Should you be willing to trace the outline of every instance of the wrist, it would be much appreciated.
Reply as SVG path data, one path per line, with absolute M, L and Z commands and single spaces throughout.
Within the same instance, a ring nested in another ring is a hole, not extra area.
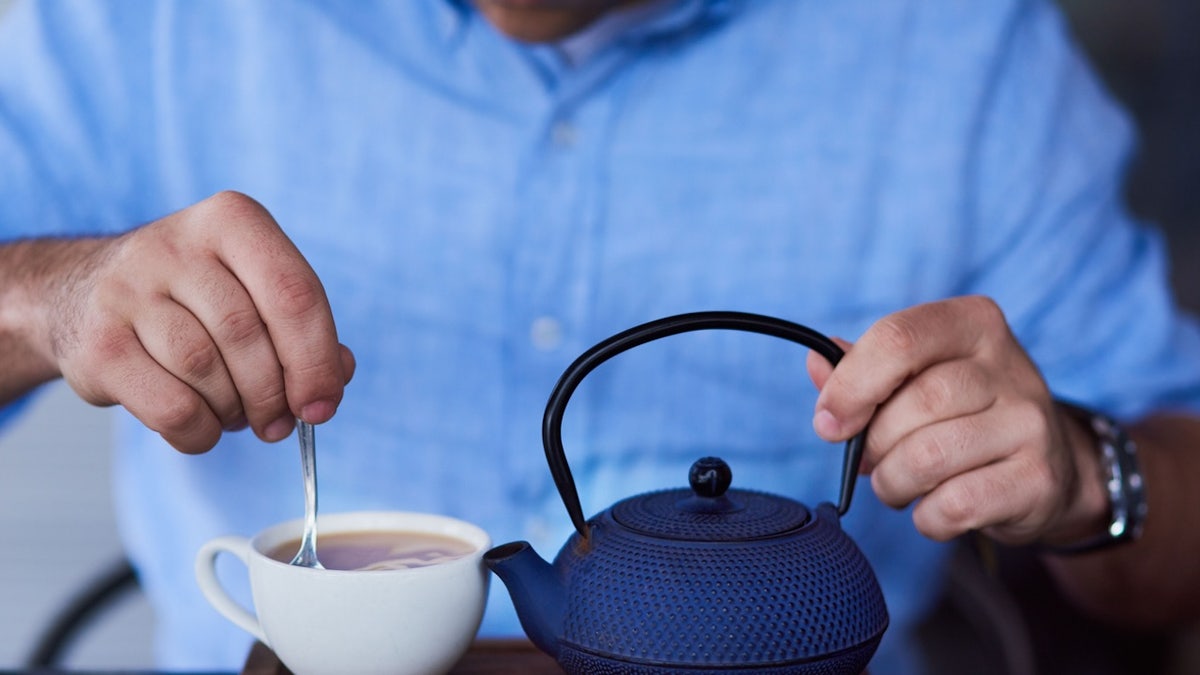
M 56 352 L 56 337 L 66 329 L 56 317 L 68 313 L 63 310 L 79 293 L 77 283 L 90 256 L 99 247 L 101 239 L 43 239 L 20 241 L 0 247 L 0 363 L 4 364 L 5 374 L 0 383 L 0 403 L 61 375 Z
M 1040 542 L 1050 548 L 1068 545 L 1075 542 L 1097 536 L 1106 530 L 1111 510 L 1098 450 L 1098 439 L 1088 423 L 1076 416 L 1068 413 L 1056 403 L 1055 408 L 1059 419 L 1063 440 L 1067 447 L 1073 469 L 1073 478 L 1066 491 L 1066 506 L 1056 526 L 1041 537 Z
M 1057 404 L 1076 468 L 1076 485 L 1063 521 L 1065 525 L 1041 540 L 1049 552 L 1064 554 L 1082 553 L 1131 541 L 1139 537 L 1146 512 L 1144 488 L 1134 445 L 1117 422 L 1111 418 L 1060 400 Z

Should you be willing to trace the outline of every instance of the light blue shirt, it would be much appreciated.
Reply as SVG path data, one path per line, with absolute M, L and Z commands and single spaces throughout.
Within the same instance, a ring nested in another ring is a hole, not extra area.
M 1157 405 L 1200 404 L 1200 332 L 1171 306 L 1160 237 L 1130 221 L 1118 196 L 1132 136 L 1046 2 L 683 0 L 591 45 L 573 67 L 556 47 L 519 45 L 501 37 L 464 4 L 432 0 L 392 2 L 61 2 L 17 3 L 0 24 L 0 235 L 122 231 L 227 189 L 243 191 L 267 206 L 320 275 L 330 296 L 341 339 L 355 351 L 359 368 L 336 418 L 319 429 L 321 506 L 325 512 L 379 508 L 436 511 L 474 520 L 500 543 L 524 537 L 550 558 L 571 530 L 543 457 L 538 430 L 547 396 L 568 362 L 598 340 L 643 321 L 690 310 L 727 309 L 774 314 L 852 340 L 883 315 L 919 303 L 972 292 L 994 296 L 1056 393 L 1130 417 Z M 642 490 L 683 486 L 691 460 L 713 453 L 731 462 L 736 486 L 791 495 L 810 505 L 836 497 L 842 449 L 819 441 L 810 427 L 814 397 L 799 346 L 755 335 L 707 331 L 649 344 L 606 364 L 587 379 L 567 410 L 564 441 L 588 515 Z M 303 501 L 295 441 L 269 446 L 247 433 L 230 434 L 206 456 L 180 456 L 130 418 L 119 431 L 116 485 L 122 535 L 160 620 L 159 656 L 167 668 L 237 668 L 249 639 L 208 607 L 192 579 L 192 557 L 204 540 L 301 516 Z M 874 564 L 893 619 L 872 669 L 889 674 L 915 670 L 910 631 L 936 593 L 945 549 L 917 535 L 908 514 L 880 505 L 864 480 L 844 524 Z M 519 632 L 503 587 L 495 582 L 483 634 Z M 231 562 L 226 577 L 244 593 L 244 571 Z

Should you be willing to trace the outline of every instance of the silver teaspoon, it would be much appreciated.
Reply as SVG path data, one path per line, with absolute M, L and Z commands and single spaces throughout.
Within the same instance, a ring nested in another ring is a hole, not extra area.
M 324 569 L 317 556 L 316 547 L 316 538 L 317 495 L 316 478 L 315 436 L 313 425 L 297 418 L 297 427 L 301 452 L 301 456 L 305 495 L 305 518 L 303 534 L 299 550 L 289 564 L 319 569 Z

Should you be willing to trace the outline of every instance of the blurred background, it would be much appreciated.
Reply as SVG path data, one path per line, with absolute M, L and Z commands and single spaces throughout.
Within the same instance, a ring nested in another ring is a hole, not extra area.
M 0 670 L 23 664 L 41 628 L 107 565 L 121 555 L 109 502 L 109 424 L 107 412 L 81 404 L 61 383 L 46 389 L 29 412 L 0 439 L 0 534 L 4 542 L 0 572 Z M 1132 210 L 1140 217 L 1161 226 L 1171 245 L 1174 285 L 1183 304 L 1200 311 L 1200 39 L 1200 2 L 1193 0 L 1059 0 L 1080 41 L 1111 90 L 1132 112 L 1142 135 L 1142 149 L 1131 171 L 1127 193 Z M 94 669 L 147 667 L 151 662 L 152 611 L 135 591 L 124 596 L 67 654 L 67 664 Z M 1155 661 L 1170 673 L 1200 673 L 1200 641 L 1189 635 L 1178 641 L 1154 636 L 1132 647 L 1131 661 L 1147 666 L 1137 648 L 1153 650 Z M 1045 672 L 1064 673 L 1071 669 L 1060 663 Z M 1087 623 L 1079 631 L 1103 640 Z M 1126 672 L 1149 673 L 1151 669 L 1134 665 Z M 8 0 L 0 0 L 1 21 Z
M 1194 310 L 1200 309 L 1200 38 L 1200 2 L 1193 0 L 1060 0 L 1077 36 L 1114 95 L 1122 101 L 1135 118 L 1141 133 L 1141 151 L 1132 167 L 1127 194 L 1129 204 L 1136 214 L 1163 227 L 1171 245 L 1175 287 L 1182 302 Z

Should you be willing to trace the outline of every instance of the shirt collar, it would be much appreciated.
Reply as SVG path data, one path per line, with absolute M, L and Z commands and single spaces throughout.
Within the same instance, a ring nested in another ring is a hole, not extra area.
M 642 33 L 648 26 L 655 25 L 659 19 L 673 12 L 676 8 L 677 0 L 649 0 L 626 8 L 619 8 L 605 14 L 580 31 L 561 40 L 555 45 L 566 61 L 572 65 L 581 64 L 594 54 L 615 41 Z
M 606 46 L 618 42 L 630 42 L 658 38 L 681 33 L 701 25 L 723 21 L 742 0 L 649 0 L 647 4 L 614 10 L 577 34 L 566 38 L 559 45 L 573 62 L 578 62 Z M 448 41 L 459 35 L 476 12 L 470 0 L 445 0 L 441 3 L 442 13 L 440 24 Z

